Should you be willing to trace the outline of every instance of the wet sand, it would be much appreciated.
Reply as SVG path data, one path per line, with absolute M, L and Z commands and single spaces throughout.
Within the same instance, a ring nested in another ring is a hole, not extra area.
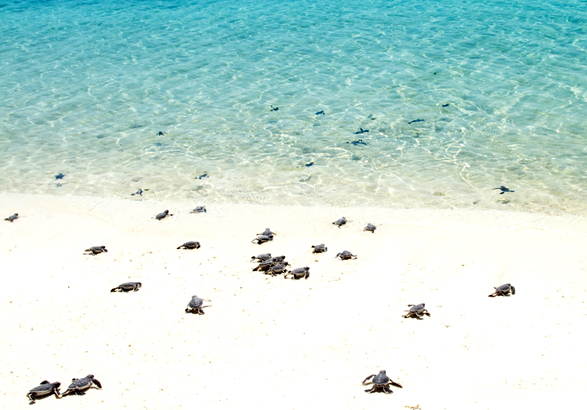
M 268 206 L 225 204 L 153 202 L 146 198 L 124 200 L 84 197 L 62 197 L 1 194 L 0 213 L 2 219 L 18 211 L 21 217 L 13 223 L 0 221 L 0 264 L 3 276 L 0 311 L 3 320 L 0 375 L 4 383 L 3 398 L 6 408 L 26 408 L 28 390 L 43 380 L 61 381 L 63 393 L 72 378 L 93 374 L 104 385 L 102 390 L 92 389 L 85 395 L 39 400 L 34 408 L 61 409 L 170 409 L 299 408 L 366 409 L 506 409 L 559 407 L 578 401 L 585 388 L 587 329 L 585 250 L 587 246 L 587 221 L 582 218 L 490 211 L 417 210 Z M 267 252 L 286 255 L 292 267 L 310 266 L 310 279 L 291 280 L 252 271 L 251 255 Z M 365 394 L 362 379 L 382 369 L 402 387 L 390 394 Z M 420 320 L 402 318 L 408 304 L 425 303 L 431 315 Z M 206 301 L 205 315 L 186 314 L 184 309 L 194 293 Z M 494 287 L 509 282 L 517 288 L 515 296 L 488 298 Z M 110 289 L 126 281 L 142 281 L 139 292 L 111 293 Z M 250 241 L 267 227 L 277 233 L 273 241 L 258 246 Z M 84 248 L 105 244 L 109 253 L 85 256 Z M 356 260 L 340 261 L 334 256 L 345 249 L 359 256 Z M 203 245 L 197 250 L 175 249 L 191 239 Z M 313 255 L 311 246 L 323 242 L 328 252 Z M 167 208 L 174 216 L 158 221 L 152 217 Z M 350 221 L 339 229 L 331 223 L 343 215 Z M 207 205 L 207 214 L 188 213 L 197 205 Z M 369 221 L 378 227 L 374 234 L 362 230 Z

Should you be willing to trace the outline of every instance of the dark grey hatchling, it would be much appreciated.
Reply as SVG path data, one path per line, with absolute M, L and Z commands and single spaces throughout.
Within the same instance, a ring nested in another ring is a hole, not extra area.
M 410 308 L 407 313 L 407 314 L 402 317 L 406 318 L 415 318 L 421 320 L 423 315 L 431 316 L 430 314 L 425 307 L 425 303 L 421 303 L 421 304 L 414 305 L 412 304 L 408 305 Z
M 14 213 L 14 214 L 4 219 L 6 221 L 12 222 L 17 219 L 19 218 L 18 213 Z
M 191 313 L 195 314 L 204 315 L 203 307 L 203 299 L 200 298 L 195 295 L 193 295 L 185 310 L 186 313 Z
M 103 246 L 93 246 L 85 250 L 84 252 L 88 253 L 86 254 L 96 255 L 107 252 L 106 246 L 101 245 Z
M 487 296 L 491 297 L 502 296 L 506 296 L 515 295 L 515 289 L 511 284 L 507 283 L 495 288 L 495 292 Z
M 112 289 L 111 288 L 111 292 L 123 292 L 138 291 L 142 286 L 141 282 L 125 282 L 127 283 L 123 283 L 116 287 Z
M 188 241 L 176 248 L 179 249 L 197 249 L 201 247 L 200 243 L 196 241 Z
M 389 387 L 391 385 L 401 388 L 403 388 L 400 384 L 395 382 L 388 377 L 385 370 L 381 370 L 377 375 L 373 374 L 369 376 L 363 381 L 362 385 L 372 384 L 371 388 L 364 391 L 369 393 L 378 392 L 383 392 L 387 394 L 394 393 Z
M 344 251 L 337 254 L 336 257 L 336 258 L 340 258 L 342 260 L 357 259 L 357 255 L 353 255 L 350 251 L 346 250 L 344 250 Z
M 190 213 L 206 213 L 207 211 L 205 206 L 197 206 L 197 207 L 193 209 Z
M 347 222 L 347 220 L 344 216 L 333 222 L 331 223 L 333 224 L 340 228 L 342 226 L 346 224 Z
M 173 216 L 173 214 L 169 213 L 169 210 L 164 210 L 166 211 L 161 212 L 155 216 L 155 219 L 160 220 L 161 220 L 167 217 Z
M 308 267 L 300 267 L 302 268 L 297 268 L 292 270 L 288 272 L 284 275 L 284 279 L 290 276 L 295 280 L 303 278 L 307 279 L 310 275 L 310 268 Z
M 273 239 L 273 235 L 259 235 L 254 239 L 250 242 L 255 243 L 260 245 L 266 242 L 274 240 Z
M 252 256 L 251 259 L 252 262 L 262 262 L 267 260 L 271 258 L 271 253 L 263 253 L 265 254 L 260 254 L 256 256 Z
M 376 226 L 371 223 L 368 223 L 364 228 L 363 230 L 366 231 L 373 233 L 375 232 L 376 228 Z
M 312 245 L 313 251 L 313 253 L 322 253 L 327 251 L 327 247 L 323 244 L 320 244 L 316 245 Z
M 271 231 L 270 228 L 266 228 L 262 233 L 256 234 L 260 236 L 262 235 L 267 236 L 276 236 L 277 234 Z
M 62 396 L 64 397 L 70 394 L 84 395 L 86 391 L 93 387 L 102 389 L 101 383 L 90 374 L 85 377 L 81 378 L 73 378 L 72 382 Z
M 50 383 L 49 381 L 45 380 L 40 383 L 40 385 L 31 389 L 27 395 L 30 401 L 30 404 L 34 404 L 36 399 L 45 397 L 52 394 L 55 394 L 56 398 L 61 398 L 59 390 L 61 383 L 59 382 Z

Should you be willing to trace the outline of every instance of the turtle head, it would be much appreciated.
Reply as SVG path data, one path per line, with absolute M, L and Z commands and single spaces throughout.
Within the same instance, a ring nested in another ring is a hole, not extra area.
M 94 377 L 94 375 L 92 374 L 88 374 L 86 377 L 86 378 L 91 379 L 95 378 Z
M 61 383 L 57 381 L 57 382 L 52 383 L 52 384 L 54 387 L 55 388 L 59 388 L 61 385 Z

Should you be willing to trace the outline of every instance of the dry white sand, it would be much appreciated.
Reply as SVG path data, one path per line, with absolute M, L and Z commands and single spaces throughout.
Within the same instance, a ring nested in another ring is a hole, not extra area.
M 63 393 L 72 378 L 92 373 L 103 383 L 103 390 L 91 390 L 84 396 L 52 397 L 36 402 L 36 408 L 58 409 L 177 409 L 181 408 L 232 409 L 265 408 L 292 409 L 489 409 L 556 408 L 579 401 L 585 390 L 587 329 L 585 252 L 587 248 L 587 222 L 583 219 L 503 212 L 312 208 L 190 203 L 160 203 L 141 200 L 13 195 L 0 195 L 0 216 L 22 215 L 15 223 L 0 221 L 0 286 L 2 408 L 28 407 L 27 391 L 43 380 L 61 381 Z M 293 267 L 310 266 L 309 280 L 286 280 L 252 271 L 251 256 L 266 252 L 285 255 Z M 360 381 L 381 369 L 402 386 L 391 395 L 365 393 Z M 432 316 L 419 320 L 402 318 L 408 304 L 425 302 Z M 184 313 L 184 309 L 192 294 L 210 300 L 203 316 Z M 494 287 L 510 281 L 516 288 L 516 296 L 488 298 Z M 110 289 L 125 281 L 142 281 L 140 292 L 110 293 Z M 278 234 L 272 242 L 257 246 L 250 241 L 267 226 Z M 95 256 L 83 255 L 84 248 L 105 244 L 110 252 Z M 339 261 L 334 255 L 346 249 L 358 255 L 357 260 Z M 201 241 L 199 250 L 176 250 L 187 240 Z M 311 254 L 311 246 L 323 242 L 329 247 L 325 254 Z M 175 215 L 159 222 L 152 217 L 167 208 Z M 344 215 L 351 222 L 339 229 L 330 223 Z M 207 214 L 189 214 L 194 205 L 207 205 Z M 367 221 L 378 226 L 375 235 L 362 230 Z

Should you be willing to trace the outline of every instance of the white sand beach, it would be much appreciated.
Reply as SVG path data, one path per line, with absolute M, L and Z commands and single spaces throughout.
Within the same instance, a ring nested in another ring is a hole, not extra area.
M 38 400 L 35 409 L 260 409 L 486 409 L 559 408 L 579 400 L 585 390 L 587 328 L 585 251 L 587 247 L 587 220 L 577 217 L 559 217 L 509 212 L 462 210 L 411 210 L 372 208 L 340 208 L 156 202 L 146 199 L 115 199 L 1 194 L 0 213 L 2 219 L 18 211 L 20 218 L 12 223 L 0 220 L 0 262 L 3 285 L 0 289 L 2 408 L 27 408 L 26 393 L 44 379 L 61 382 L 62 393 L 73 378 L 94 374 L 104 387 L 88 391 L 86 395 Z M 310 266 L 310 279 L 291 280 L 252 271 L 251 256 L 267 252 L 285 255 L 293 267 Z M 383 369 L 404 388 L 392 387 L 394 394 L 365 393 L 364 378 Z M 420 320 L 402 318 L 409 304 L 425 303 L 431 315 Z M 205 316 L 188 314 L 183 311 L 193 294 L 206 300 Z M 110 289 L 126 281 L 142 281 L 139 292 L 111 293 Z M 517 288 L 514 296 L 489 298 L 495 287 L 508 282 Z M 267 227 L 277 234 L 273 241 L 258 246 L 250 241 Z M 84 254 L 84 248 L 104 244 L 109 252 L 94 256 Z M 359 256 L 356 260 L 341 261 L 334 257 L 345 249 Z M 200 250 L 176 250 L 188 240 L 200 241 Z M 324 242 L 328 252 L 313 255 L 311 246 Z M 168 208 L 173 216 L 160 221 L 152 217 Z M 339 229 L 331 223 L 343 215 L 350 221 Z M 207 214 L 189 213 L 197 205 L 206 205 Z M 369 221 L 378 227 L 374 234 L 362 230 Z

